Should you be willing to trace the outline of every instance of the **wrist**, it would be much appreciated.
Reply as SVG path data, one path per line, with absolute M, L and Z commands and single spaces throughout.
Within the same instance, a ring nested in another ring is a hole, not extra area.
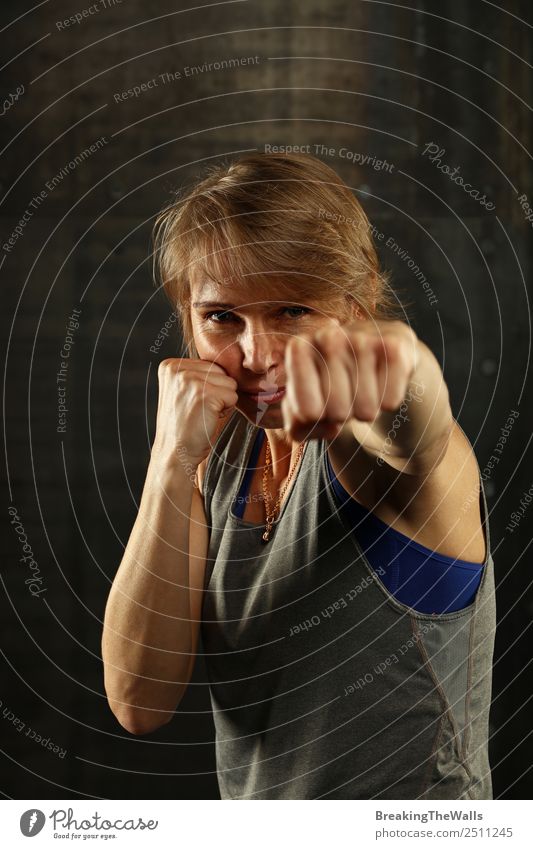
M 154 442 L 151 452 L 148 471 L 148 475 L 152 481 L 157 481 L 166 486 L 173 484 L 181 486 L 188 485 L 192 488 L 197 488 L 197 470 L 200 463 L 189 457 L 185 448 L 178 445 L 171 449 Z

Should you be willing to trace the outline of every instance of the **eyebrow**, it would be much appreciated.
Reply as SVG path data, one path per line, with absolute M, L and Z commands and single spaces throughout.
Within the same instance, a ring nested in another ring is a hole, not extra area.
M 192 308 L 219 308 L 227 310 L 242 310 L 243 308 L 233 304 L 225 302 L 221 302 L 209 300 L 205 300 L 199 301 L 192 302 Z M 273 305 L 286 303 L 282 300 L 272 302 Z M 264 302 L 268 306 L 270 306 L 270 302 Z M 294 304 L 295 307 L 301 304 Z M 248 309 L 250 305 L 244 308 Z
M 192 306 L 196 308 L 203 307 L 221 307 L 227 309 L 231 309 L 235 308 L 235 305 L 227 303 L 212 301 L 196 301 L 198 302 L 193 302 Z

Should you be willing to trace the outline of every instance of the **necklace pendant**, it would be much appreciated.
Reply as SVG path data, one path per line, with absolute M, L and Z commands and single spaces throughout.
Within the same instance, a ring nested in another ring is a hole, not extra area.
M 265 543 L 269 541 L 270 540 L 270 536 L 272 529 L 273 524 L 272 517 L 269 517 L 265 526 L 265 529 L 262 535 L 262 539 Z

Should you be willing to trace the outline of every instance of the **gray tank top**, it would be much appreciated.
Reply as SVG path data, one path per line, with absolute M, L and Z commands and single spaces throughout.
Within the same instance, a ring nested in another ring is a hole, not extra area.
M 232 512 L 258 428 L 235 411 L 218 437 L 208 461 L 204 479 L 204 500 L 210 535 L 205 581 L 201 631 L 216 733 L 215 745 L 218 782 L 222 799 L 492 799 L 492 786 L 488 752 L 488 729 L 496 616 L 494 573 L 483 483 L 480 496 L 487 548 L 486 564 L 474 601 L 462 610 L 439 614 L 421 613 L 395 600 L 363 554 L 353 531 L 342 517 L 328 477 L 325 440 L 308 440 L 268 544 L 261 541 L 263 526 L 240 519 Z

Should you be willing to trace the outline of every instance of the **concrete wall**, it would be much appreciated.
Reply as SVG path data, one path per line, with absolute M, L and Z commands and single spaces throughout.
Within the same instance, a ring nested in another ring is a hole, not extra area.
M 6 299 L 8 504 L 17 508 L 47 591 L 33 598 L 24 582 L 28 572 L 12 529 L 8 529 L 3 620 L 6 634 L 1 700 L 26 728 L 5 719 L 4 789 L 15 798 L 218 798 L 207 687 L 190 687 L 174 722 L 146 740 L 127 736 L 111 715 L 104 696 L 100 652 L 101 625 L 106 598 L 136 513 L 154 429 L 157 361 L 178 351 L 179 339 L 172 336 L 156 356 L 148 349 L 172 310 L 151 283 L 150 232 L 153 219 L 172 189 L 189 183 L 209 162 L 270 144 L 307 144 L 337 170 L 363 202 L 377 231 L 379 250 L 416 329 L 443 363 L 456 417 L 474 444 L 483 469 L 512 410 L 519 411 L 499 463 L 486 477 L 498 590 L 499 627 L 495 662 L 491 752 L 496 795 L 525 799 L 531 790 L 532 739 L 521 744 L 531 726 L 528 628 L 533 612 L 527 554 L 531 524 L 527 513 L 516 531 L 505 530 L 532 480 L 529 448 L 531 389 L 526 383 L 530 345 L 531 225 L 518 199 L 524 192 L 531 204 L 531 9 L 527 0 L 505 3 L 505 12 L 480 0 L 433 5 L 362 2 L 226 2 L 206 8 L 164 0 L 155 6 L 131 0 L 106 4 L 59 2 L 35 8 L 3 0 L 5 87 L 1 225 L 3 292 Z M 58 434 L 58 371 L 65 362 L 65 431 Z M 456 169 L 494 208 L 467 194 L 439 165 Z M 61 355 L 73 309 L 80 311 L 67 361 Z M 194 67 L 241 57 L 248 61 L 236 67 L 190 71 Z M 54 754 L 25 732 L 29 727 L 67 752 Z M 206 675 L 200 660 L 193 680 L 201 685 Z

